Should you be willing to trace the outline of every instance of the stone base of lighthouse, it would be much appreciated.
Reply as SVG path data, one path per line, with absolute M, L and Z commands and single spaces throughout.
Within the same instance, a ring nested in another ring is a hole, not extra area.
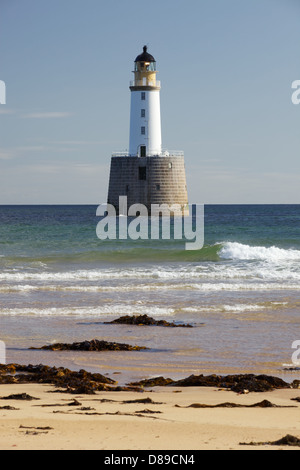
M 151 204 L 165 204 L 169 206 L 178 205 L 177 210 L 173 215 L 188 215 L 188 199 L 186 181 L 185 164 L 183 155 L 177 156 L 169 155 L 171 156 L 150 156 L 146 157 L 126 156 L 112 156 L 111 163 L 108 196 L 108 203 L 114 206 L 118 214 L 120 213 L 119 202 L 119 196 L 127 196 L 127 203 L 128 207 L 137 203 L 142 204 L 147 207 L 148 214 L 151 215 Z

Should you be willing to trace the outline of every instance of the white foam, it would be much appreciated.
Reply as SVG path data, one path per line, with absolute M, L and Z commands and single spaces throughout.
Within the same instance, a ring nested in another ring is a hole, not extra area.
M 275 262 L 283 260 L 292 261 L 300 261 L 300 251 L 291 249 L 284 249 L 273 246 L 272 247 L 256 246 L 250 246 L 235 242 L 226 242 L 221 249 L 219 253 L 220 256 L 225 259 L 242 260 L 257 260 L 270 261 Z
M 4 293 L 9 292 L 22 292 L 26 293 L 28 292 L 37 290 L 38 288 L 37 286 L 29 285 L 4 285 L 0 286 L 0 292 Z
M 173 265 L 124 266 L 122 269 L 115 267 L 100 269 L 84 269 L 69 271 L 52 271 L 42 270 L 38 271 L 20 270 L 9 270 L 0 272 L 0 281 L 18 285 L 36 283 L 51 283 L 60 284 L 63 288 L 68 282 L 79 283 L 109 281 L 121 281 L 123 286 L 128 280 L 128 284 L 137 280 L 136 285 L 145 285 L 149 280 L 152 285 L 154 281 L 170 283 L 174 282 L 217 281 L 231 281 L 236 279 L 239 283 L 247 280 L 279 282 L 289 284 L 298 282 L 300 285 L 300 251 L 275 247 L 251 246 L 235 242 L 222 242 L 219 254 L 222 261 L 215 262 L 203 261 L 188 263 L 180 263 Z
M 9 316 L 36 316 L 43 317 L 50 316 L 65 317 L 69 316 L 84 317 L 100 317 L 128 315 L 138 315 L 145 314 L 155 317 L 173 316 L 181 312 L 186 313 L 209 313 L 213 314 L 218 313 L 230 313 L 259 312 L 263 310 L 272 310 L 280 308 L 287 308 L 290 304 L 287 302 L 273 302 L 251 303 L 219 304 L 209 306 L 205 305 L 190 306 L 186 307 L 177 305 L 173 308 L 161 307 L 149 304 L 145 305 L 144 301 L 139 301 L 129 304 L 107 304 L 95 307 L 86 306 L 81 307 L 29 308 L 31 307 L 17 308 L 4 308 L 0 309 L 0 315 Z
M 267 306 L 259 304 L 237 304 L 235 305 L 223 305 L 222 310 L 224 310 L 226 312 L 233 312 L 240 313 L 250 311 L 255 311 L 262 310 L 268 308 Z
M 12 293 L 29 294 L 36 291 L 47 292 L 85 293 L 105 293 L 144 292 L 151 292 L 155 291 L 159 292 L 176 290 L 177 291 L 193 291 L 197 290 L 205 292 L 233 291 L 256 291 L 293 290 L 300 291 L 300 286 L 298 282 L 281 283 L 277 282 L 236 282 L 231 281 L 221 282 L 215 279 L 214 282 L 205 282 L 201 283 L 197 282 L 187 282 L 167 283 L 142 283 L 138 284 L 134 283 L 129 284 L 119 283 L 115 286 L 105 285 L 88 285 L 84 284 L 68 285 L 59 284 L 13 285 L 4 285 L 0 286 L 0 293 Z
M 96 307 L 76 307 L 78 308 L 71 307 L 49 308 L 37 309 L 39 308 L 8 308 L 0 309 L 0 315 L 15 316 L 74 316 L 85 317 L 94 316 L 101 317 L 113 315 L 137 315 L 146 313 L 151 316 L 169 316 L 174 314 L 175 310 L 172 308 L 157 307 L 140 305 L 116 305 Z
M 5 281 L 18 284 L 29 281 L 36 282 L 58 282 L 62 283 L 78 281 L 93 281 L 120 280 L 124 283 L 124 280 L 155 280 L 172 281 L 194 279 L 216 280 L 227 279 L 252 279 L 256 278 L 270 280 L 290 280 L 300 281 L 300 276 L 299 263 L 292 266 L 285 266 L 281 265 L 271 270 L 269 266 L 265 264 L 252 264 L 226 265 L 219 263 L 191 265 L 189 266 L 178 266 L 178 268 L 172 268 L 156 267 L 144 269 L 136 268 L 129 268 L 125 270 L 86 270 L 62 272 L 39 272 L 35 273 L 23 272 L 5 272 L 0 274 L 0 281 Z
M 192 312 L 207 313 L 234 313 L 255 312 L 259 312 L 263 310 L 272 310 L 275 308 L 285 307 L 289 304 L 286 302 L 268 302 L 270 303 L 246 304 L 235 304 L 231 305 L 227 304 L 222 304 L 211 306 L 188 307 L 181 309 L 185 312 L 187 312 L 194 313 Z

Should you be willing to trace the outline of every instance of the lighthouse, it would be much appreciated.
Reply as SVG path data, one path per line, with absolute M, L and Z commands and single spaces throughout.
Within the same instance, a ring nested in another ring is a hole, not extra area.
M 160 82 L 156 80 L 156 62 L 154 58 L 147 50 L 147 46 L 144 46 L 143 53 L 136 58 L 134 68 L 134 80 L 130 83 L 131 97 L 130 127 L 129 155 L 144 157 L 146 156 L 161 155 L 162 151 L 161 130 L 160 97 Z
M 120 214 L 119 201 L 121 196 L 127 196 L 128 206 L 138 203 L 146 206 L 149 212 L 153 204 L 173 206 L 177 207 L 175 215 L 186 215 L 188 211 L 188 200 L 184 156 L 184 151 L 169 151 L 162 149 L 161 115 L 160 106 L 160 96 L 161 84 L 157 79 L 156 60 L 148 51 L 147 46 L 143 46 L 143 52 L 136 57 L 133 70 L 134 78 L 130 83 L 130 91 L 131 95 L 130 112 L 129 151 L 113 153 L 111 160 L 109 185 L 107 202 L 115 207 L 116 211 Z

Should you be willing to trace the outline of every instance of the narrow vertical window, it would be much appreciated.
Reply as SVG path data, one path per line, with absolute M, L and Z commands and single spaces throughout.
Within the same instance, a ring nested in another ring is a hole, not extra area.
M 146 147 L 145 145 L 141 145 L 140 148 L 140 157 L 146 157 Z
M 141 118 L 145 118 L 145 113 L 146 115 L 145 109 L 141 109 Z
M 145 100 L 146 98 L 146 93 L 145 92 L 141 92 L 141 100 Z
M 141 129 L 141 135 L 145 135 L 145 126 L 142 126 Z
M 147 178 L 146 167 L 139 167 L 139 180 L 146 180 Z

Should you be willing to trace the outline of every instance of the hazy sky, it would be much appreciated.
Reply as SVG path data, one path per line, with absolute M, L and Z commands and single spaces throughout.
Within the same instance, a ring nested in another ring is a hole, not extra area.
M 130 82 L 135 58 L 146 44 L 157 62 L 158 76 L 162 83 L 161 99 L 163 147 L 172 150 L 184 150 L 190 203 L 300 203 L 300 106 L 291 104 L 292 82 L 300 79 L 300 0 L 152 0 L 148 3 L 137 0 L 0 0 L 0 79 L 7 84 L 6 105 L 0 105 L 0 204 L 102 203 L 106 201 L 111 152 L 129 149 Z

